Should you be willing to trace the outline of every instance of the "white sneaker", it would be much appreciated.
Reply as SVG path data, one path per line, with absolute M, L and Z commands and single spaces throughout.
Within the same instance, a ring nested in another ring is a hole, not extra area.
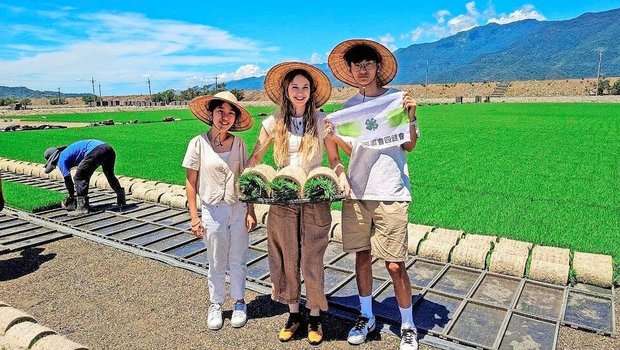
M 207 320 L 207 325 L 209 329 L 214 330 L 219 330 L 223 325 L 222 309 L 220 304 L 212 303 L 209 307 L 208 311 Z
M 401 329 L 401 337 L 400 350 L 418 350 L 417 331 L 414 329 Z
M 239 302 L 235 302 L 234 307 L 234 308 L 231 319 L 231 326 L 235 328 L 243 327 L 246 324 L 247 320 L 247 306 L 245 303 Z
M 375 328 L 375 316 L 369 318 L 361 314 L 358 318 L 354 327 L 350 331 L 347 339 L 350 344 L 355 345 L 363 344 L 366 340 L 368 333 L 372 332 Z

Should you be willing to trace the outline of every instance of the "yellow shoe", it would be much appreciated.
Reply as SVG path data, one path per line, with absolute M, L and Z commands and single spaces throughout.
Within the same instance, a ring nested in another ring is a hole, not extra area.
M 288 315 L 289 317 L 284 327 L 280 330 L 278 338 L 282 342 L 286 342 L 292 339 L 297 331 L 301 326 L 301 317 L 299 313 L 293 313 Z
M 312 345 L 317 345 L 321 343 L 323 339 L 323 335 L 322 326 L 320 320 L 320 316 L 310 316 L 308 328 L 308 337 L 307 335 L 308 342 Z

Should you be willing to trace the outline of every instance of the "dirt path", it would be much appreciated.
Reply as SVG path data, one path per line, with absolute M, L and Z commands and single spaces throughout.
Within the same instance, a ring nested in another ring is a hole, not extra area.
M 229 324 L 230 312 L 224 315 L 227 319 L 222 330 L 215 332 L 207 330 L 204 321 L 208 297 L 205 277 L 154 261 L 77 238 L 70 238 L 19 253 L 14 253 L 0 256 L 0 299 L 34 316 L 42 324 L 55 330 L 73 340 L 94 349 L 295 349 L 303 348 L 322 349 L 396 349 L 400 339 L 388 334 L 375 334 L 371 342 L 358 347 L 352 347 L 345 340 L 351 323 L 327 316 L 324 323 L 326 341 L 318 347 L 310 347 L 304 338 L 283 345 L 276 338 L 277 331 L 286 319 L 285 308 L 266 297 L 253 292 L 247 292 L 250 320 L 243 329 L 232 329 Z M 561 327 L 558 349 L 620 349 L 620 340 L 568 328 Z M 230 311 L 231 305 L 229 301 L 224 308 Z M 616 320 L 618 324 L 619 312 L 616 308 Z M 420 349 L 431 349 L 424 346 Z
M 207 329 L 204 321 L 208 300 L 206 277 L 77 238 L 69 238 L 29 251 L 27 260 L 19 252 L 0 256 L 0 299 L 34 316 L 40 323 L 77 342 L 95 349 L 117 350 L 140 349 L 295 349 L 303 348 L 322 349 L 353 349 L 344 339 L 352 324 L 332 317 L 326 318 L 324 325 L 326 342 L 317 347 L 311 347 L 304 338 L 285 344 L 277 341 L 277 332 L 286 319 L 285 308 L 264 296 L 247 291 L 250 321 L 243 329 L 230 328 L 230 311 L 225 313 L 226 321 L 223 330 L 214 332 Z M 354 349 L 396 349 L 400 340 L 392 335 L 376 334 L 371 342 Z M 230 310 L 232 305 L 229 301 L 224 310 Z

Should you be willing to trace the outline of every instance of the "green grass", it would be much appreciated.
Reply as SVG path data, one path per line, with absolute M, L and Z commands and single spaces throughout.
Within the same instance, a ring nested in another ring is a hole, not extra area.
M 415 151 L 408 156 L 414 201 L 410 207 L 409 218 L 412 222 L 485 234 L 492 234 L 547 245 L 566 247 L 579 251 L 609 254 L 620 261 L 620 106 L 612 104 L 467 104 L 420 106 L 418 113 L 422 136 Z M 46 147 L 67 144 L 75 140 L 95 137 L 109 142 L 117 151 L 117 173 L 179 184 L 184 184 L 184 170 L 180 165 L 189 140 L 208 128 L 190 117 L 187 122 L 126 125 L 110 127 L 52 130 L 0 134 L 0 156 L 31 161 L 43 162 L 43 152 Z M 249 152 L 253 147 L 263 118 L 257 118 L 253 129 L 239 134 L 248 144 Z M 274 164 L 269 150 L 265 159 L 267 163 Z
M 3 119 L 17 119 L 26 121 L 49 122 L 78 122 L 87 123 L 100 122 L 111 119 L 118 123 L 128 122 L 137 120 L 141 123 L 159 122 L 164 118 L 170 116 L 183 120 L 194 120 L 196 119 L 187 108 L 184 109 L 156 110 L 136 111 L 106 111 L 102 108 L 100 112 L 86 113 L 47 114 L 43 113 L 38 115 L 22 116 L 18 115 L 8 116 L 4 116 Z M 274 114 L 275 106 L 250 106 L 245 108 L 254 116 Z M 323 108 L 328 113 L 340 108 L 341 104 L 326 104 Z
M 14 208 L 17 208 L 29 212 L 34 212 L 46 207 L 57 205 L 65 198 L 65 194 L 50 190 L 26 185 L 9 181 L 2 181 L 3 191 L 5 199 L 5 204 Z

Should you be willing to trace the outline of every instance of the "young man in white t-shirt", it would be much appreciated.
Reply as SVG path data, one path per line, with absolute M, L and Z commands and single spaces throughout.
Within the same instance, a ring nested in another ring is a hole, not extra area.
M 401 313 L 401 349 L 418 349 L 417 332 L 413 321 L 411 284 L 406 270 L 408 209 L 411 196 L 406 153 L 414 149 L 418 136 L 415 100 L 406 94 L 402 103 L 410 119 L 410 141 L 397 146 L 381 149 L 373 149 L 363 146 L 359 140 L 334 136 L 332 124 L 326 123 L 325 143 L 331 165 L 339 176 L 343 190 L 351 198 L 344 201 L 342 211 L 343 239 L 343 250 L 356 253 L 356 280 L 359 294 L 361 315 L 347 337 L 350 344 L 360 344 L 365 342 L 368 333 L 375 329 L 375 318 L 372 309 L 372 255 L 383 259 L 393 282 L 395 295 Z M 337 45 L 330 54 L 328 62 L 332 73 L 341 81 L 359 89 L 359 93 L 344 103 L 343 108 L 350 107 L 399 90 L 383 87 L 394 78 L 397 68 L 396 60 L 390 51 L 379 43 L 368 40 L 347 40 Z M 338 152 L 338 146 L 351 156 L 348 177 L 345 173 Z

